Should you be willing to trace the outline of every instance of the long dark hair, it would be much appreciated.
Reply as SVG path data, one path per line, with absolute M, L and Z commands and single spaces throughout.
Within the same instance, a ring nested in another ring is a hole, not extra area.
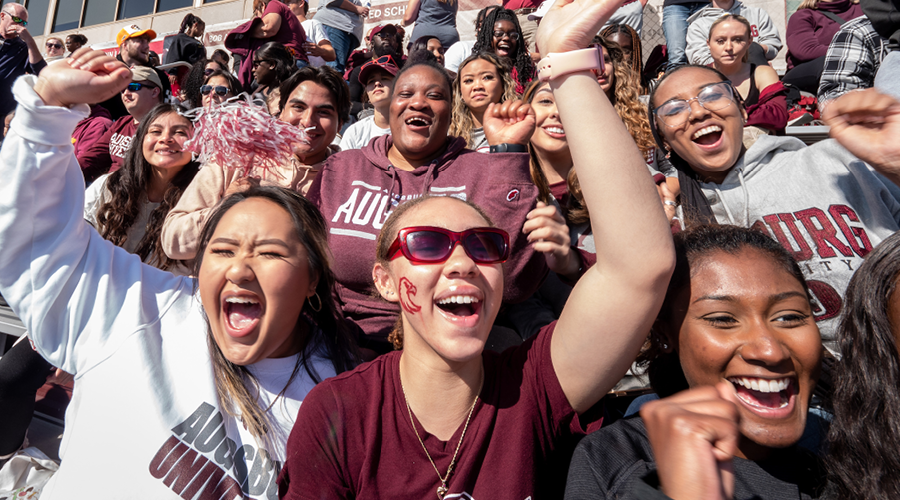
M 184 16 L 180 26 L 179 33 L 185 33 L 189 28 L 198 23 L 205 25 L 204 21 L 200 18 L 192 13 L 189 13 Z
M 305 301 L 295 330 L 302 328 L 302 321 L 308 321 L 314 325 L 289 378 L 279 395 L 283 395 L 302 368 L 316 384 L 322 380 L 309 361 L 310 355 L 323 350 L 338 374 L 353 367 L 358 361 L 357 351 L 349 329 L 334 301 L 335 279 L 331 266 L 332 258 L 327 241 L 327 228 L 325 220 L 317 208 L 303 196 L 291 190 L 275 186 L 256 186 L 226 198 L 215 208 L 201 231 L 197 256 L 194 261 L 193 274 L 199 276 L 205 251 L 223 216 L 238 203 L 253 198 L 260 198 L 273 202 L 287 212 L 293 223 L 297 236 L 307 253 L 310 275 L 319 277 L 315 292 L 322 306 L 315 310 L 309 300 Z M 244 381 L 250 380 L 257 395 L 259 391 L 258 382 L 246 367 L 233 364 L 226 358 L 208 328 L 207 338 L 214 371 L 218 395 L 223 408 L 232 416 L 242 416 L 249 431 L 258 439 L 263 438 L 268 429 L 266 411 L 257 402 L 257 398 Z
M 698 178 L 698 174 L 692 169 L 690 165 L 673 150 L 666 149 L 663 138 L 659 131 L 653 111 L 656 106 L 656 94 L 662 83 L 673 75 L 687 68 L 701 69 L 711 72 L 724 82 L 731 82 L 724 74 L 712 67 L 697 65 L 680 66 L 664 75 L 650 93 L 647 112 L 652 135 L 659 148 L 668 151 L 671 164 L 676 168 L 681 191 L 680 196 L 687 223 L 715 224 L 716 220 L 711 208 L 709 201 L 703 193 Z M 738 90 L 733 88 L 735 103 L 740 109 L 744 106 Z
M 700 259 L 714 252 L 723 252 L 734 255 L 745 249 L 755 249 L 767 255 L 776 263 L 799 282 L 811 300 L 805 279 L 799 266 L 790 253 L 775 240 L 760 232 L 747 228 L 728 225 L 697 225 L 675 235 L 676 266 L 657 320 L 677 329 L 678 325 L 673 325 L 679 292 L 690 285 L 691 272 L 699 263 Z M 673 351 L 667 352 L 661 344 L 663 340 L 652 331 L 648 341 L 637 362 L 647 367 L 651 386 L 662 399 L 689 388 L 681 366 L 678 353 Z
M 633 46 L 631 60 L 629 61 L 624 61 L 637 75 L 639 80 L 643 72 L 642 63 L 642 49 L 640 37 L 632 27 L 626 24 L 612 24 L 601 30 L 600 37 L 606 39 L 616 34 L 624 34 L 631 38 Z
M 256 50 L 253 57 L 256 59 L 264 60 L 274 64 L 273 72 L 276 74 L 273 83 L 268 87 L 273 88 L 278 87 L 283 82 L 289 78 L 296 69 L 293 56 L 283 44 L 274 41 L 266 43 Z
M 110 174 L 105 187 L 111 198 L 100 206 L 97 213 L 97 229 L 101 236 L 118 246 L 123 246 L 127 239 L 129 230 L 135 222 L 147 200 L 147 193 L 150 187 L 153 167 L 144 156 L 142 145 L 149 128 L 159 117 L 184 110 L 172 104 L 160 104 L 151 110 L 140 123 L 126 154 L 122 168 Z M 150 214 L 144 235 L 138 244 L 134 253 L 147 263 L 164 270 L 172 269 L 179 261 L 170 259 L 163 250 L 160 239 L 161 228 L 168 213 L 177 203 L 185 189 L 193 179 L 199 168 L 199 163 L 192 161 L 187 164 L 174 176 L 159 205 Z
M 510 57 L 517 72 L 518 82 L 524 89 L 533 78 L 535 70 L 522 29 L 514 12 L 504 8 L 500 8 L 490 11 L 485 17 L 480 30 L 478 31 L 476 40 L 471 53 L 476 54 L 480 52 L 494 52 L 492 47 L 494 26 L 497 21 L 504 20 L 510 21 L 515 27 L 515 31 L 519 34 L 519 38 L 516 42 L 516 50 Z
M 209 61 L 204 57 L 193 64 L 188 74 L 185 78 L 182 87 L 186 101 L 190 103 L 190 107 L 198 107 L 202 106 L 202 98 L 200 90 L 206 81 L 205 68 Z
M 900 389 L 900 364 L 896 334 L 900 325 L 891 323 L 888 309 L 898 298 L 895 292 L 900 274 L 900 233 L 895 233 L 880 244 L 869 254 L 854 274 L 844 296 L 843 311 L 837 335 L 842 358 L 836 366 L 833 400 L 834 419 L 830 427 L 826 460 L 829 479 L 829 498 L 848 498 L 869 500 L 900 497 Z

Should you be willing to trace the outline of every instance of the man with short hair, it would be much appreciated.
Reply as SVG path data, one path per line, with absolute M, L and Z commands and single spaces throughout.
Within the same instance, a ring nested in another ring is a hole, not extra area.
M 130 25 L 121 29 L 117 35 L 117 43 L 119 47 L 117 58 L 129 67 L 145 66 L 152 67 L 150 60 L 150 42 L 158 35 L 151 29 L 142 29 L 136 25 Z M 128 116 L 131 112 L 123 105 L 123 101 L 118 95 L 100 104 L 109 111 L 114 120 Z M 167 76 L 163 71 L 154 69 L 158 77 L 162 82 L 160 99 L 166 98 L 171 92 L 171 86 Z
M 0 8 L 0 117 L 4 117 L 16 108 L 16 102 L 12 92 L 12 86 L 16 78 L 26 73 L 38 74 L 46 65 L 39 48 L 27 28 L 28 11 L 23 6 L 16 3 L 8 3 Z
M 105 134 L 86 150 L 83 156 L 77 158 L 88 184 L 101 175 L 110 172 L 114 172 L 123 166 L 125 157 L 140 121 L 156 106 L 165 100 L 162 80 L 155 69 L 145 66 L 132 67 L 132 83 L 122 91 L 120 98 L 129 114 L 115 120 Z

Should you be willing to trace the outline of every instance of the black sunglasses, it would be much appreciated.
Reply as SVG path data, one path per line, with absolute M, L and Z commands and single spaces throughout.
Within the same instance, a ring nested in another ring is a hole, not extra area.
M 61 49 L 63 46 L 62 44 L 54 43 L 46 43 L 45 46 L 49 48 Z
M 493 33 L 493 37 L 498 39 L 502 39 L 506 36 L 510 38 L 511 40 L 515 41 L 519 40 L 520 36 L 521 36 L 518 32 L 514 31 L 508 31 L 495 30 Z
M 229 88 L 225 86 L 219 86 L 203 85 L 200 90 L 202 95 L 207 95 L 211 93 L 209 92 L 215 91 L 216 94 L 223 97 L 227 95 L 229 91 Z

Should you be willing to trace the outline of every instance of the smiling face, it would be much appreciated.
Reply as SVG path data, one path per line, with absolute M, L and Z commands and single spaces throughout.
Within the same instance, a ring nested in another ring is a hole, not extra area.
M 446 142 L 450 123 L 451 107 L 451 90 L 445 78 L 437 73 L 437 69 L 426 65 L 418 65 L 406 71 L 395 81 L 390 108 L 390 125 L 394 148 L 409 161 L 424 159 L 437 154 Z
M 800 282 L 769 255 L 760 250 L 746 247 L 735 254 L 717 251 L 698 258 L 692 264 L 690 285 L 682 290 L 675 307 L 681 310 L 673 324 L 677 325 L 683 315 L 675 344 L 685 377 L 691 388 L 729 381 L 737 392 L 741 434 L 746 438 L 740 448 L 744 456 L 762 453 L 759 448 L 782 448 L 797 443 L 805 427 L 809 400 L 818 377 L 822 354 L 821 339 L 813 318 L 809 300 Z
M 160 102 L 159 97 L 162 89 L 149 82 L 148 81 L 136 82 L 142 84 L 141 89 L 136 91 L 129 90 L 128 88 L 124 89 L 121 96 L 124 105 L 129 114 L 137 120 L 141 119 Z
M 711 55 L 717 65 L 731 65 L 737 63 L 742 63 L 749 50 L 751 39 L 749 31 L 745 25 L 735 20 L 726 20 L 713 27 L 708 44 Z
M 300 240 L 289 214 L 274 202 L 261 198 L 251 198 L 240 202 L 222 216 L 204 252 L 199 274 L 199 285 L 203 306 L 208 318 L 214 339 L 226 358 L 237 365 L 245 366 L 267 358 L 277 358 L 298 354 L 304 342 L 297 333 L 297 325 L 305 299 L 315 293 L 316 278 L 311 276 L 307 252 Z
M 123 57 L 123 61 L 128 65 L 135 64 L 145 64 L 149 62 L 150 50 L 150 40 L 149 36 L 142 36 L 125 39 L 122 43 L 120 51 Z
M 368 78 L 365 87 L 369 102 L 376 106 L 382 104 L 389 104 L 394 81 L 394 76 L 385 71 L 378 70 L 372 73 Z
M 539 151 L 547 155 L 551 155 L 569 150 L 564 129 L 560 120 L 558 109 L 549 83 L 543 83 L 536 91 L 531 104 L 535 113 L 536 127 L 531 139 L 531 145 Z
M 313 81 L 308 80 L 302 82 L 292 91 L 280 116 L 281 120 L 305 130 L 309 138 L 308 142 L 294 145 L 294 152 L 307 164 L 314 164 L 327 158 L 328 148 L 338 131 L 340 124 L 337 113 L 337 108 L 333 94 L 328 88 Z
M 696 99 L 689 103 L 690 113 L 683 123 L 672 126 L 665 123 L 657 116 L 655 118 L 658 129 L 665 143 L 683 159 L 705 180 L 721 183 L 742 152 L 742 141 L 745 112 L 735 100 L 720 109 L 713 111 L 701 106 Z M 653 98 L 652 107 L 656 108 L 673 99 L 687 100 L 694 98 L 708 86 L 722 81 L 713 71 L 700 68 L 689 67 L 672 74 L 661 82 Z
M 428 356 L 435 355 L 449 362 L 465 362 L 479 357 L 498 311 L 503 291 L 503 275 L 501 264 L 479 265 L 470 258 L 460 243 L 445 262 L 434 264 L 414 264 L 402 255 L 386 264 L 377 263 L 375 268 L 376 285 L 384 298 L 401 304 L 404 329 L 404 351 Z M 415 226 L 434 226 L 457 231 L 488 226 L 487 222 L 475 209 L 449 196 L 429 199 L 403 215 L 398 223 L 399 228 Z
M 214 88 L 207 94 L 202 95 L 202 104 L 204 108 L 208 108 L 213 103 L 219 104 L 228 99 L 234 96 L 230 90 L 229 83 L 225 76 L 217 75 L 208 79 L 205 85 L 208 85 Z M 216 92 L 216 88 L 221 86 L 228 88 L 228 91 L 223 97 Z
M 514 57 L 519 40 L 512 38 L 517 38 L 517 33 L 514 24 L 508 20 L 499 20 L 494 23 L 492 38 L 492 49 L 494 53 L 501 57 Z M 499 33 L 501 36 L 497 36 Z
M 163 177 L 172 177 L 191 160 L 191 153 L 184 150 L 184 143 L 192 136 L 193 128 L 191 122 L 186 118 L 175 113 L 167 113 L 156 118 L 150 125 L 142 142 L 142 151 L 145 158 L 154 169 L 167 171 Z
M 48 38 L 45 42 L 45 46 L 47 53 L 47 57 L 64 56 L 64 46 L 62 40 L 55 38 Z
M 462 68 L 459 73 L 461 94 L 464 102 L 472 112 L 483 113 L 490 103 L 499 103 L 503 95 L 503 87 L 497 67 L 489 61 L 482 59 L 475 59 Z

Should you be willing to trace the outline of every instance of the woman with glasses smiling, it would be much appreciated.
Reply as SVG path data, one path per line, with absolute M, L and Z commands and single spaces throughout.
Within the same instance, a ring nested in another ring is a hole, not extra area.
M 200 89 L 203 108 L 209 108 L 212 103 L 219 104 L 241 93 L 241 89 L 240 82 L 231 73 L 215 70 L 205 77 L 204 85 Z
M 748 150 L 741 144 L 747 115 L 727 77 L 714 69 L 700 66 L 685 66 L 668 73 L 650 95 L 651 127 L 660 146 L 669 152 L 671 162 L 678 171 L 682 202 L 687 222 L 714 222 L 755 228 L 776 239 L 793 253 L 807 277 L 816 305 L 813 311 L 826 347 L 835 354 L 838 350 L 834 337 L 843 294 L 852 275 L 872 248 L 900 228 L 900 192 L 892 173 L 886 171 L 881 157 L 870 165 L 887 176 L 876 175 L 870 167 L 832 140 L 827 140 L 808 147 L 798 139 L 789 137 L 761 136 Z
M 55 37 L 50 37 L 45 40 L 46 55 L 45 60 L 49 62 L 58 60 L 64 57 L 65 53 L 64 47 L 62 39 Z
M 486 15 L 481 28 L 477 35 L 476 42 L 472 50 L 472 54 L 483 52 L 491 52 L 502 58 L 507 59 L 512 68 L 511 76 L 516 85 L 515 91 L 518 95 L 522 95 L 529 82 L 534 78 L 535 68 L 520 26 L 516 14 L 510 10 L 501 8 L 492 11 Z
M 288 444 L 287 458 L 279 483 L 280 498 L 426 499 L 561 498 L 565 471 L 575 442 L 599 416 L 589 411 L 620 378 L 640 349 L 662 300 L 675 261 L 671 236 L 656 190 L 641 155 L 588 68 L 600 65 L 595 58 L 589 66 L 582 58 L 580 68 L 547 74 L 563 119 L 572 124 L 568 139 L 598 235 L 598 264 L 586 272 L 573 291 L 560 320 L 520 346 L 495 355 L 484 348 L 502 300 L 511 235 L 497 228 L 481 208 L 453 196 L 424 196 L 398 206 L 381 226 L 370 276 L 381 298 L 402 309 L 392 337 L 402 348 L 313 388 L 301 407 Z M 580 1 L 550 9 L 537 34 L 541 48 L 571 60 L 588 53 L 562 54 L 584 48 L 617 6 L 617 1 Z M 528 105 L 517 102 L 491 108 L 486 124 L 505 134 L 531 134 L 535 118 Z M 409 92 L 411 82 L 424 80 L 426 68 L 416 65 L 397 78 L 394 93 Z M 532 233 L 535 249 L 541 249 L 541 236 Z M 404 79 L 417 68 L 424 71 Z

